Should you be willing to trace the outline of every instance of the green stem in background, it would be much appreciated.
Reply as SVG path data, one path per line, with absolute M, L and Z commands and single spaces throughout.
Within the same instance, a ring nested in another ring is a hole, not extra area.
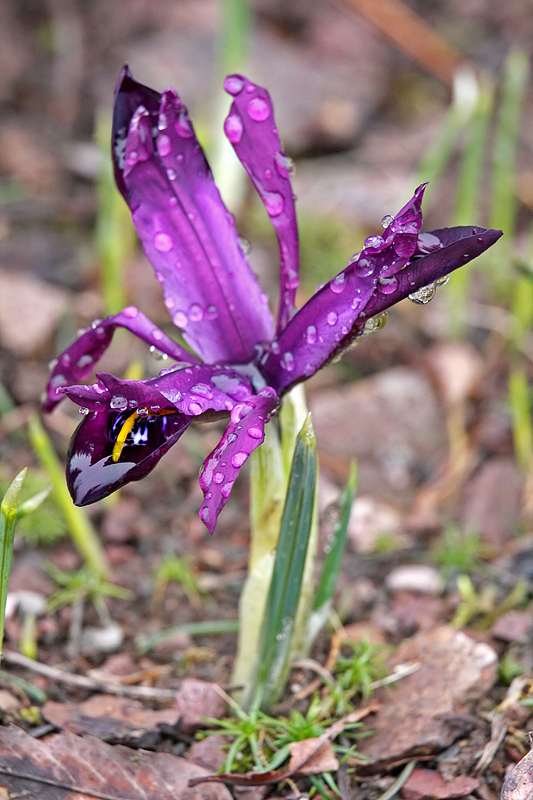
M 304 391 L 299 385 L 285 396 L 279 416 L 279 421 L 282 432 L 281 437 L 274 420 L 265 427 L 265 442 L 251 455 L 250 500 L 250 513 L 251 531 L 248 574 L 239 603 L 239 633 L 233 681 L 239 685 L 248 683 L 256 654 L 259 631 L 259 621 L 263 617 L 267 594 L 269 589 L 288 483 L 288 473 L 294 451 L 294 444 L 307 414 Z
M 478 98 L 474 112 L 469 124 L 459 172 L 453 224 L 458 226 L 471 224 L 472 220 L 477 218 L 479 209 L 479 198 L 482 184 L 484 159 L 487 136 L 493 105 L 493 85 L 486 79 L 479 82 Z M 461 269 L 451 275 L 447 297 L 449 301 L 449 327 L 453 335 L 460 337 L 464 335 L 470 282 L 473 270 Z
M 2 501 L 0 509 L 0 633 L 0 660 L 1 658 L 1 647 L 3 642 L 5 611 L 12 557 L 16 522 L 18 515 L 18 499 L 28 469 L 24 468 L 14 479 L 8 489 Z
M 106 315 L 119 313 L 127 303 L 126 293 L 125 264 L 134 251 L 136 239 L 128 208 L 115 185 L 112 164 L 109 154 L 110 144 L 109 140 L 110 120 L 106 114 L 98 114 L 96 129 L 96 139 L 101 157 L 101 162 L 97 187 L 97 197 L 98 201 L 95 234 L 96 247 L 101 269 L 101 287 Z
M 65 482 L 63 468 L 58 458 L 47 434 L 40 421 L 39 416 L 35 414 L 30 418 L 28 426 L 30 441 L 41 464 L 47 471 L 53 484 L 53 492 L 55 499 L 67 522 L 70 534 L 74 544 L 88 567 L 96 573 L 103 576 L 110 573 L 105 554 L 95 531 L 84 511 L 73 504 Z
M 489 222 L 490 227 L 503 229 L 505 235 L 498 249 L 491 254 L 491 277 L 494 291 L 502 298 L 508 299 L 510 294 L 510 284 L 508 271 L 510 255 L 515 227 L 517 202 L 516 193 L 516 154 L 524 101 L 527 89 L 530 71 L 528 53 L 515 47 L 509 53 L 504 66 L 497 126 L 492 155 L 492 165 L 491 204 Z
M 284 688 L 294 646 L 293 640 L 302 593 L 304 575 L 316 507 L 315 503 L 317 470 L 315 438 L 309 415 L 296 441 L 289 482 L 272 576 L 260 632 L 254 668 L 243 697 L 243 707 L 247 710 L 268 709 L 278 699 Z
M 509 379 L 509 398 L 513 427 L 513 439 L 516 459 L 520 467 L 526 474 L 530 472 L 533 466 L 533 430 L 531 414 L 531 401 L 527 376 L 523 367 L 518 366 L 512 369 Z

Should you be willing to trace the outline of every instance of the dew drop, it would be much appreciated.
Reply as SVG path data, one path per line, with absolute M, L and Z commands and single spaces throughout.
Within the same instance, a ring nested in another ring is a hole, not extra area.
M 227 77 L 224 83 L 224 90 L 233 96 L 237 96 L 242 90 L 244 86 L 244 80 L 238 76 L 235 75 Z
M 282 213 L 285 207 L 285 202 L 281 194 L 277 192 L 268 192 L 262 191 L 262 199 L 266 210 L 270 217 L 277 217 Z
M 125 397 L 121 395 L 115 395 L 111 400 L 109 405 L 111 409 L 121 411 L 125 410 L 128 406 L 128 403 Z
M 290 179 L 294 166 L 294 162 L 279 150 L 274 156 L 274 162 L 277 170 L 280 176 L 285 179 Z
M 241 140 L 243 133 L 243 125 L 241 117 L 236 114 L 230 114 L 226 119 L 224 123 L 224 129 L 227 139 L 233 144 L 238 144 Z
M 180 153 L 176 156 L 176 160 L 179 165 L 182 165 L 184 162 L 184 154 L 182 153 Z
M 216 484 L 221 484 L 224 480 L 224 474 L 220 472 L 216 472 L 213 477 L 213 482 Z
M 206 314 L 207 319 L 212 320 L 216 319 L 218 316 L 218 310 L 216 306 L 215 305 L 211 305 L 207 307 Z
M 378 315 L 367 320 L 363 330 L 362 335 L 368 335 L 373 333 L 381 329 L 385 326 L 387 319 L 387 312 L 383 312 Z
M 157 348 L 153 345 L 149 347 L 149 350 L 150 354 L 157 360 L 166 360 L 168 359 L 168 355 Z
M 177 134 L 183 138 L 192 138 L 194 134 L 191 124 L 185 112 L 180 113 L 177 121 L 174 126 Z
M 307 343 L 312 345 L 316 343 L 317 339 L 317 328 L 313 325 L 309 325 L 307 328 L 305 337 Z
M 265 169 L 263 174 L 265 178 L 270 179 L 272 175 L 272 173 L 271 169 L 267 168 L 268 169 Z
M 60 360 L 63 366 L 69 366 L 71 362 L 71 357 L 68 353 L 64 353 L 61 357 Z
M 241 236 L 238 236 L 238 239 L 239 245 L 244 255 L 247 256 L 250 254 L 252 247 L 250 241 L 245 238 Z
M 483 244 L 484 242 L 484 241 L 483 237 L 479 237 L 478 236 L 477 241 L 479 244 Z
M 267 305 L 269 300 L 268 295 L 265 293 L 261 293 L 260 298 L 261 302 L 265 305 Z
M 346 287 L 346 277 L 345 273 L 340 273 L 329 283 L 329 287 L 332 292 L 339 294 L 343 292 Z
M 450 281 L 451 275 L 449 274 L 440 278 L 435 281 L 435 285 L 438 287 L 444 286 Z
M 365 277 L 372 274 L 374 270 L 374 266 L 372 260 L 361 256 L 354 266 L 354 272 L 357 276 L 361 277 Z
M 85 354 L 80 357 L 76 363 L 76 367 L 80 369 L 84 369 L 93 363 L 93 355 Z
M 285 352 L 280 360 L 280 364 L 282 368 L 290 372 L 294 370 L 294 356 L 289 352 Z
M 138 316 L 139 312 L 137 308 L 134 306 L 127 306 L 123 311 L 124 316 L 129 319 L 134 319 Z
M 268 103 L 265 99 L 256 96 L 249 101 L 247 108 L 247 112 L 251 119 L 257 122 L 261 122 L 267 119 L 270 113 L 270 108 Z
M 393 276 L 389 278 L 381 278 L 379 281 L 381 292 L 386 295 L 392 294 L 397 290 L 398 284 L 397 277 Z
M 193 401 L 188 404 L 188 412 L 194 416 L 196 416 L 200 415 L 203 411 L 203 410 L 202 406 L 197 402 Z
M 280 351 L 280 346 L 278 342 L 274 340 L 271 344 L 270 348 L 272 353 L 276 355 L 278 355 Z
M 159 232 L 154 237 L 154 248 L 160 252 L 168 252 L 172 249 L 173 245 L 173 241 L 171 237 L 165 233 Z
M 171 141 L 168 135 L 164 134 L 160 134 L 157 139 L 157 146 L 159 154 L 162 158 L 168 156 L 171 151 Z
M 173 321 L 176 326 L 181 328 L 185 328 L 189 322 L 187 315 L 181 311 L 177 311 L 173 316 Z
M 202 320 L 204 316 L 204 311 L 202 307 L 198 304 L 192 304 L 189 309 L 189 318 L 191 322 L 198 322 Z
M 394 221 L 394 217 L 391 215 L 384 215 L 381 221 L 383 228 L 387 228 Z
M 95 333 L 98 339 L 103 339 L 105 336 L 105 330 L 102 326 L 98 326 L 95 331 Z
M 286 289 L 290 290 L 290 291 L 294 290 L 298 287 L 299 283 L 299 276 L 297 270 L 289 270 L 286 279 L 285 283 Z
M 263 434 L 261 429 L 256 427 L 252 427 L 248 430 L 248 434 L 251 438 L 256 439 L 261 439 Z
M 163 332 L 158 329 L 153 329 L 152 334 L 153 338 L 157 341 L 161 341 L 164 337 L 164 336 Z
M 135 399 L 131 399 L 128 401 L 128 405 L 130 409 L 132 409 L 137 408 L 138 404 L 138 403 Z
M 239 452 L 234 454 L 231 461 L 232 465 L 236 468 L 240 468 L 244 464 L 248 457 L 248 453 L 244 452 Z
M 144 417 L 148 416 L 150 412 L 148 408 L 146 407 L 142 407 L 137 409 L 137 415 L 140 417 Z
M 221 490 L 221 493 L 223 497 L 227 498 L 231 492 L 232 486 L 233 488 L 234 481 L 230 481 L 223 486 Z
M 58 363 L 58 359 L 52 359 L 48 364 L 48 368 L 51 372 L 56 367 Z
M 333 311 L 328 313 L 327 317 L 327 321 L 328 325 L 333 326 L 337 323 L 338 319 L 338 314 Z
M 363 248 L 379 248 L 384 244 L 384 240 L 382 236 L 378 235 L 371 235 L 365 239 L 363 244 Z
M 175 305 L 175 301 L 173 297 L 168 297 L 166 298 L 165 299 L 165 304 L 167 308 L 169 311 L 173 309 Z
M 78 412 L 81 415 L 86 416 L 90 413 L 88 408 L 86 407 L 79 407 Z
M 176 171 L 174 169 L 168 168 L 167 171 L 167 177 L 168 177 L 170 181 L 174 181 L 176 179 L 177 175 Z M 169 198 L 169 204 L 172 205 L 176 205 L 178 200 L 174 197 L 170 197 L 172 198 Z
M 202 507 L 199 512 L 199 516 L 204 523 L 208 521 L 209 515 L 209 509 L 206 507 Z
M 435 284 L 430 284 L 408 295 L 409 299 L 416 304 L 424 305 L 428 303 L 432 300 L 436 293 L 436 288 Z
M 193 386 L 190 391 L 195 394 L 202 396 L 208 399 L 212 399 L 213 394 L 210 388 L 205 384 L 198 383 Z

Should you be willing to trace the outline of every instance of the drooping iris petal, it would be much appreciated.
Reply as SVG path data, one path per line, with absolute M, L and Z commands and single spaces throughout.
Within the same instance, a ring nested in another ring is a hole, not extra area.
M 147 255 L 164 289 L 166 303 L 175 325 L 183 330 L 186 341 L 208 363 L 245 363 L 252 360 L 257 345 L 269 341 L 273 333 L 273 321 L 266 301 L 241 249 L 232 218 L 223 204 L 204 155 L 196 138 L 185 107 L 173 90 L 163 93 L 155 130 L 153 113 L 142 107 L 137 108 L 130 121 L 123 164 L 122 177 L 134 223 Z M 137 96 L 138 85 L 128 76 L 118 88 L 116 106 L 121 109 L 121 121 L 123 125 L 123 109 L 132 106 L 122 99 L 123 92 Z
M 224 126 L 227 137 L 261 197 L 275 230 L 278 239 L 280 255 L 280 295 L 277 333 L 287 325 L 293 311 L 295 294 L 299 279 L 299 262 L 298 233 L 293 194 L 290 180 L 289 161 L 282 151 L 273 113 L 273 108 L 270 96 L 266 89 L 257 86 L 241 75 L 230 75 L 225 82 L 225 90 L 235 98 Z
M 391 221 L 383 235 L 370 236 L 366 239 L 363 251 L 352 258 L 351 263 L 331 281 L 319 289 L 291 320 L 265 356 L 261 368 L 267 382 L 280 392 L 297 382 L 312 375 L 337 352 L 340 343 L 350 332 L 375 292 L 378 281 L 382 279 L 385 292 L 389 283 L 395 279 L 390 277 L 401 270 L 416 251 L 418 236 L 422 223 L 421 202 L 426 185 L 421 185 L 411 199 Z
M 109 346 L 116 328 L 124 328 L 129 330 L 148 344 L 182 364 L 198 364 L 199 360 L 187 350 L 177 344 L 135 307 L 130 306 L 117 315 L 111 316 L 102 321 L 96 321 L 59 356 L 52 370 L 47 389 L 47 398 L 43 405 L 45 411 L 50 412 L 63 397 L 63 387 L 68 386 L 84 379 L 93 372 L 95 366 Z
M 231 420 L 220 442 L 205 461 L 199 480 L 204 496 L 204 500 L 200 512 L 200 517 L 210 532 L 213 533 L 219 513 L 227 502 L 231 490 L 240 470 L 250 455 L 264 440 L 264 427 L 270 415 L 279 404 L 279 399 L 272 387 L 265 387 L 256 395 L 251 396 L 241 404 L 236 405 L 231 414 Z
M 131 410 L 121 412 L 106 409 L 101 411 L 92 411 L 82 422 L 72 438 L 67 455 L 67 484 L 75 504 L 81 506 L 100 500 L 131 481 L 136 481 L 146 476 L 155 466 L 161 458 L 178 440 L 190 423 L 190 418 L 173 410 L 169 413 L 138 418 L 128 431 L 128 437 L 117 459 L 112 456 L 118 437 L 132 414 Z

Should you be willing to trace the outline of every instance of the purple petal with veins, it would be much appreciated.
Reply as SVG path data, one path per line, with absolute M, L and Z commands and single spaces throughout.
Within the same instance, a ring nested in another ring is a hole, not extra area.
M 198 364 L 199 360 L 186 349 L 177 344 L 135 307 L 129 306 L 117 315 L 111 316 L 102 321 L 96 321 L 71 344 L 58 358 L 53 367 L 47 388 L 47 398 L 43 405 L 44 411 L 50 412 L 64 396 L 63 388 L 87 378 L 94 370 L 95 366 L 109 346 L 116 328 L 124 328 L 132 332 L 148 344 L 182 364 Z
M 287 324 L 294 310 L 294 299 L 299 280 L 299 262 L 298 233 L 293 194 L 290 180 L 289 161 L 282 151 L 273 113 L 273 108 L 270 96 L 266 89 L 257 86 L 241 75 L 230 75 L 225 82 L 225 90 L 235 98 L 224 126 L 226 135 L 260 195 L 274 227 L 278 240 L 280 255 L 280 296 L 277 332 L 281 331 Z
M 250 455 L 264 440 L 264 427 L 272 413 L 279 404 L 279 399 L 272 387 L 265 387 L 256 395 L 251 396 L 242 403 L 235 406 L 231 415 L 231 420 L 220 442 L 205 461 L 199 479 L 200 485 L 204 494 L 204 500 L 200 512 L 200 517 L 210 532 L 213 533 L 219 513 L 227 502 L 231 490 L 240 470 Z
M 133 220 L 147 256 L 163 286 L 165 301 L 175 325 L 181 329 L 188 344 L 208 363 L 246 363 L 254 357 L 256 346 L 272 339 L 273 322 L 267 302 L 242 251 L 232 218 L 224 206 L 183 104 L 173 90 L 163 92 L 158 117 L 155 143 L 153 114 L 140 106 L 132 116 L 126 143 L 122 178 L 126 187 Z M 119 85 L 117 98 L 123 90 Z
M 190 423 L 190 418 L 177 412 L 167 415 L 155 416 L 137 420 L 137 424 L 117 461 L 113 459 L 113 451 L 118 433 L 132 411 L 120 412 L 106 409 L 102 411 L 92 411 L 83 421 L 77 429 L 71 441 L 67 455 L 67 483 L 72 497 L 76 505 L 82 506 L 104 498 L 127 483 L 142 479 L 154 468 L 161 458 L 178 440 Z

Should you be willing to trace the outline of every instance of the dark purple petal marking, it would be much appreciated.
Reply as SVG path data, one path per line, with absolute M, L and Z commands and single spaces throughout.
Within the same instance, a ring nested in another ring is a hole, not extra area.
M 246 77 L 233 75 L 225 79 L 225 90 L 235 98 L 224 126 L 226 135 L 260 195 L 277 235 L 280 254 L 280 300 L 277 329 L 278 333 L 285 327 L 293 313 L 295 294 L 299 280 L 299 255 L 297 222 L 289 168 L 290 162 L 283 153 L 274 119 L 272 101 L 267 90 L 250 82 Z
M 272 387 L 265 387 L 256 395 L 251 396 L 234 407 L 231 414 L 231 420 L 220 442 L 204 462 L 199 481 L 205 498 L 200 511 L 200 517 L 210 532 L 214 532 L 218 516 L 227 501 L 232 488 L 241 468 L 251 454 L 264 440 L 264 427 L 270 416 L 279 404 L 279 399 Z
M 178 440 L 190 423 L 190 418 L 177 412 L 138 418 L 130 429 L 125 443 L 120 449 L 119 457 L 115 460 L 113 453 L 118 438 L 132 412 L 106 410 L 92 411 L 85 417 L 72 438 L 67 456 L 67 484 L 75 504 L 81 506 L 95 502 L 107 496 L 127 483 L 142 479 L 153 469 L 160 459 Z
M 232 218 L 222 202 L 204 155 L 196 138 L 185 107 L 174 91 L 168 90 L 162 96 L 154 133 L 154 113 L 139 106 L 131 118 L 124 156 L 122 176 L 134 222 L 146 253 L 164 290 L 166 304 L 176 325 L 183 330 L 186 341 L 208 363 L 245 363 L 253 359 L 257 345 L 269 341 L 273 334 L 273 323 L 267 301 L 242 251 Z M 122 94 L 119 86 L 117 104 Z M 128 77 L 128 88 L 133 80 Z
M 148 344 L 182 364 L 198 364 L 199 360 L 187 350 L 174 342 L 135 307 L 131 306 L 126 308 L 119 314 L 109 317 L 102 321 L 96 321 L 69 346 L 58 358 L 53 366 L 46 393 L 47 398 L 43 405 L 44 411 L 50 412 L 64 396 L 63 388 L 83 380 L 92 373 L 96 364 L 109 346 L 116 328 L 124 328 L 132 332 Z
M 349 334 L 374 294 L 379 280 L 384 293 L 394 293 L 396 284 L 394 275 L 400 271 L 415 253 L 422 220 L 421 205 L 425 185 L 421 185 L 416 191 L 413 197 L 390 222 L 383 235 L 375 235 L 367 238 L 362 252 L 355 255 L 348 266 L 331 281 L 320 288 L 310 300 L 297 312 L 265 355 L 261 366 L 261 370 L 268 384 L 274 386 L 279 393 L 295 383 L 311 376 L 337 352 L 340 344 Z

